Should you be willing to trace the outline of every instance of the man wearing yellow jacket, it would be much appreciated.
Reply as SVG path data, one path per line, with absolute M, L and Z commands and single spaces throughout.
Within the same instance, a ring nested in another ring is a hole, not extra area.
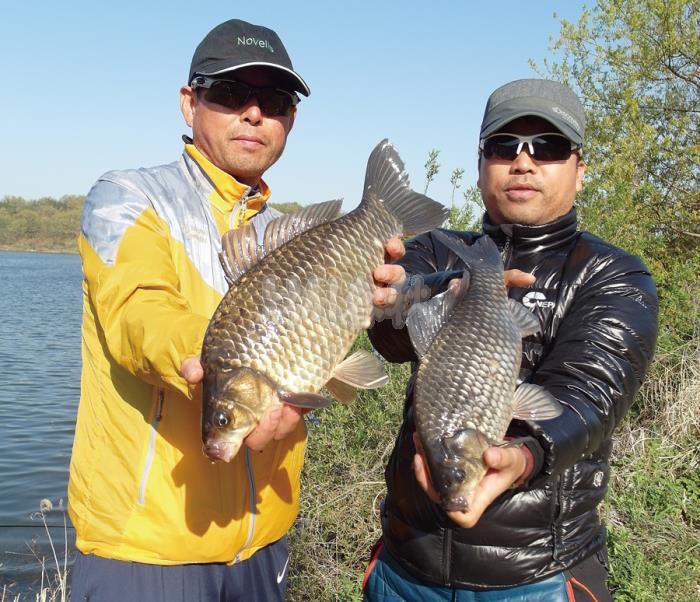
M 78 553 L 72 574 L 72 599 L 103 601 L 283 600 L 288 559 L 286 534 L 297 514 L 306 432 L 299 411 L 283 404 L 269 411 L 246 441 L 247 447 L 229 463 L 213 463 L 202 454 L 200 428 L 202 370 L 198 357 L 208 320 L 228 287 L 218 260 L 222 233 L 249 221 L 260 229 L 278 214 L 266 204 L 271 191 L 260 176 L 280 157 L 294 121 L 299 93 L 308 97 L 309 87 L 295 71 L 281 41 L 273 30 L 232 19 L 211 30 L 194 52 L 187 85 L 180 89 L 182 114 L 193 131 L 178 162 L 152 168 L 110 172 L 102 176 L 87 195 L 79 241 L 84 271 L 81 393 L 69 480 L 69 513 L 76 529 Z M 392 266 L 379 266 L 374 274 L 378 284 L 392 284 L 401 273 Z M 394 294 L 390 288 L 378 288 L 373 301 L 384 304 Z M 394 257 L 403 253 L 399 240 L 388 241 L 387 252 Z

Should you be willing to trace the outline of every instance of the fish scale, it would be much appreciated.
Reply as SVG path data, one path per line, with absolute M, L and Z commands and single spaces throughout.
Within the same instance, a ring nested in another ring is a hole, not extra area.
M 458 304 L 436 343 L 422 360 L 416 384 L 416 423 L 419 430 L 427 439 L 443 433 L 451 434 L 463 428 L 478 428 L 494 442 L 501 441 L 512 415 L 513 398 L 521 349 L 521 334 L 509 316 L 502 274 L 493 276 L 493 270 L 484 270 L 474 267 L 471 271 L 471 289 L 475 291 L 465 302 Z M 437 398 L 430 393 L 441 390 Z M 453 382 L 450 387 L 444 388 L 445 382 Z M 483 333 L 490 333 L 487 339 Z
M 400 157 L 386 140 L 375 147 L 368 162 L 363 198 L 358 208 L 346 216 L 335 217 L 340 207 L 339 201 L 304 208 L 294 215 L 277 218 L 267 224 L 261 247 L 254 229 L 247 227 L 226 234 L 222 242 L 225 258 L 223 265 L 231 286 L 214 313 L 203 341 L 201 359 L 204 369 L 202 412 L 202 436 L 206 455 L 229 462 L 265 411 L 279 401 L 304 408 L 322 407 L 330 401 L 317 393 L 324 386 L 340 399 L 351 400 L 357 388 L 377 388 L 388 379 L 378 359 L 365 351 L 345 358 L 360 331 L 369 325 L 372 310 L 373 270 L 383 262 L 385 242 L 394 236 L 423 232 L 441 225 L 448 211 L 437 202 L 411 190 Z

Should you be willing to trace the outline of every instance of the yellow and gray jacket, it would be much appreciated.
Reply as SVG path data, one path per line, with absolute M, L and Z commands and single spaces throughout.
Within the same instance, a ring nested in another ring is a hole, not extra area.
M 261 228 L 278 214 L 265 204 L 270 192 L 264 182 L 255 192 L 208 162 L 190 143 L 178 162 L 153 168 L 106 173 L 88 193 L 82 220 L 79 245 L 84 271 L 81 392 L 69 480 L 69 513 L 76 529 L 78 550 L 108 558 L 158 564 L 232 562 L 250 557 L 256 550 L 281 538 L 291 526 L 298 510 L 299 478 L 303 462 L 306 435 L 303 423 L 289 438 L 271 443 L 263 452 L 241 451 L 230 464 L 213 463 L 203 455 L 200 430 L 201 389 L 188 386 L 178 373 L 184 358 L 198 355 L 210 316 L 228 287 L 218 259 L 221 234 L 247 220 Z

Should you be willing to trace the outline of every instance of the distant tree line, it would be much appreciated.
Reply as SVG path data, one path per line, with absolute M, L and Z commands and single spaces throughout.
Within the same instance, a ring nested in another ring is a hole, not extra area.
M 33 251 L 69 253 L 77 253 L 77 238 L 79 233 L 81 213 L 85 199 L 84 195 L 66 195 L 57 200 L 51 197 L 45 197 L 35 200 L 29 200 L 15 196 L 6 196 L 0 199 L 0 250 Z M 295 202 L 270 204 L 283 213 L 289 213 L 297 210 L 302 206 Z
M 85 197 L 76 195 L 66 195 L 57 200 L 50 197 L 44 197 L 37 200 L 29 200 L 15 196 L 5 196 L 0 201 L 0 248 L 6 250 L 36 251 L 77 253 L 77 238 L 79 231 L 80 216 Z

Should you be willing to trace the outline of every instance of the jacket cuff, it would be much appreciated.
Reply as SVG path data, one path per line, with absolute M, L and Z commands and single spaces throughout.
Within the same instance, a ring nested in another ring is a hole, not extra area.
M 543 448 L 539 442 L 534 437 L 528 436 L 521 436 L 509 429 L 506 440 L 517 438 L 520 448 L 525 455 L 527 462 L 526 469 L 522 476 L 513 484 L 513 488 L 528 487 L 535 478 L 540 475 L 544 464 L 545 453 Z

